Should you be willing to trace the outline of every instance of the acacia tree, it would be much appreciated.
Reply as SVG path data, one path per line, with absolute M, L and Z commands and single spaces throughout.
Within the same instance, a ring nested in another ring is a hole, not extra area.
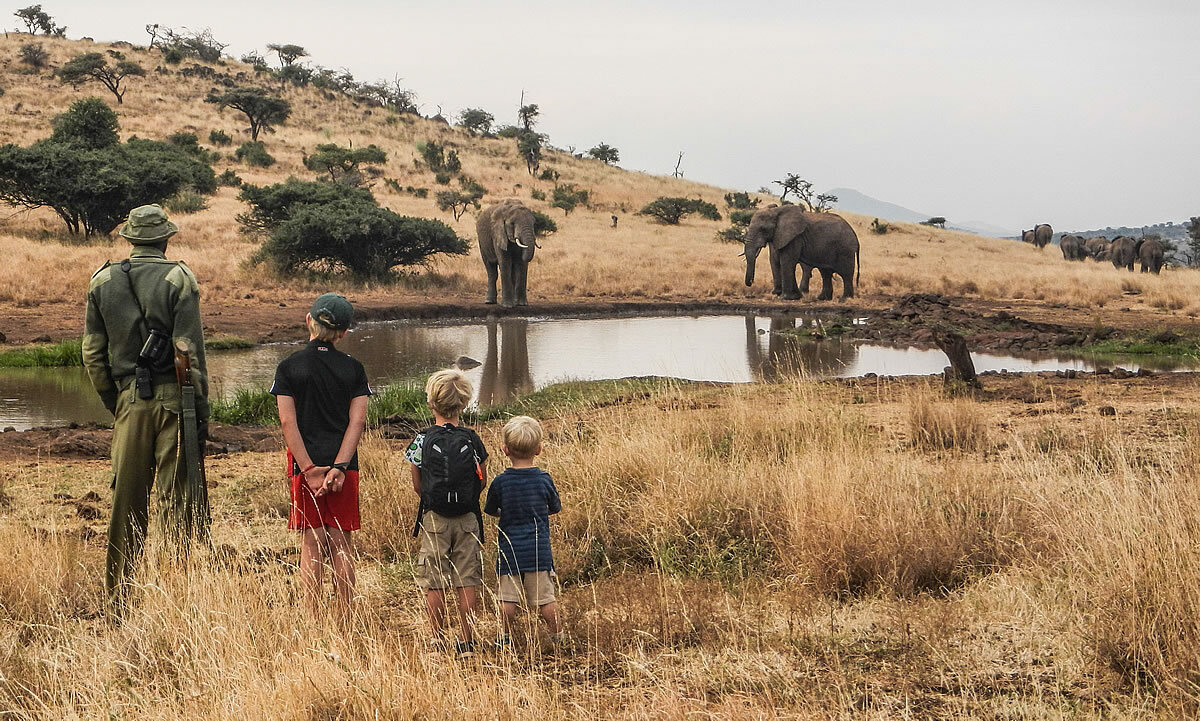
M 316 146 L 316 152 L 310 156 L 305 156 L 303 161 L 306 168 L 313 171 L 328 172 L 332 181 L 352 185 L 362 185 L 362 177 L 359 169 L 360 165 L 376 165 L 386 163 L 387 159 L 386 153 L 373 144 L 363 148 L 344 148 L 334 144 L 321 144 Z
M 34 35 L 40 32 L 45 35 L 64 37 L 67 27 L 55 25 L 52 17 L 42 10 L 42 6 L 38 4 L 20 9 L 13 14 L 25 24 L 28 33 Z
M 291 66 L 301 57 L 308 57 L 309 53 L 301 46 L 293 44 L 267 44 L 268 51 L 276 53 L 279 59 L 281 70 Z
M 610 146 L 603 142 L 588 150 L 587 153 L 590 157 L 601 161 L 608 165 L 619 162 L 619 152 L 617 148 Z
M 829 193 L 815 194 L 811 182 L 803 179 L 793 173 L 788 173 L 784 180 L 771 181 L 782 187 L 783 191 L 780 197 L 780 202 L 786 202 L 788 194 L 793 194 L 810 212 L 824 212 L 828 210 L 838 201 L 838 197 Z
M 1200 264 L 1200 217 L 1192 217 L 1187 226 L 1190 261 L 1191 266 Z
M 115 58 L 118 62 L 111 66 L 102 54 L 93 52 L 78 55 L 66 63 L 57 73 L 60 80 L 75 87 L 87 82 L 99 82 L 112 92 L 119 104 L 123 104 L 123 96 L 128 88 L 122 88 L 123 81 L 130 76 L 144 77 L 147 73 L 139 64 L 125 59 L 118 53 Z
M 537 104 L 527 104 L 521 106 L 518 112 L 519 123 L 522 129 L 526 132 L 531 132 L 537 121 L 540 111 Z
M 211 93 L 206 97 L 205 102 L 215 104 L 220 109 L 231 107 L 245 114 L 249 121 L 252 141 L 257 141 L 260 131 L 274 132 L 272 126 L 285 122 L 290 114 L 291 108 L 290 103 L 282 98 L 269 94 L 261 88 L 245 87 L 235 88 L 224 94 Z
M 489 135 L 494 121 L 494 116 L 490 113 L 480 108 L 468 108 L 461 112 L 459 119 L 458 126 L 463 128 L 473 135 Z
M 518 151 L 527 164 L 527 169 L 530 175 L 534 175 L 538 171 L 542 157 L 542 147 L 544 138 L 541 134 L 528 130 L 522 132 L 518 139 Z

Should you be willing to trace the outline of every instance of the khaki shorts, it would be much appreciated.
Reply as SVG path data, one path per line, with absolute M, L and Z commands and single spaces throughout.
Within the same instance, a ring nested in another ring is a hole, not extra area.
M 520 583 L 516 575 L 502 575 L 499 579 L 499 591 L 497 597 L 501 602 L 516 603 L 524 603 L 531 608 L 544 606 L 556 600 L 555 594 L 556 576 L 552 571 L 540 571 L 521 574 Z
M 418 585 L 425 590 L 436 590 L 477 586 L 482 585 L 482 548 L 479 536 L 480 529 L 477 517 L 473 513 L 455 517 L 446 517 L 427 510 L 421 519 L 420 547 L 418 555 Z

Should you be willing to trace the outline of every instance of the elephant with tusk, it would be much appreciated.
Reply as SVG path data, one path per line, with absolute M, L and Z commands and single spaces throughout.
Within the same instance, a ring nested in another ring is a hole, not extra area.
M 745 236 L 744 251 L 746 262 L 746 286 L 753 285 L 756 258 L 764 246 L 769 246 L 773 280 L 783 299 L 799 299 L 807 288 L 812 269 L 819 269 L 822 277 L 822 290 L 817 300 L 828 300 L 833 298 L 833 274 L 841 275 L 843 283 L 842 299 L 853 297 L 859 268 L 859 241 L 852 227 L 842 217 L 829 213 L 812 213 L 795 206 L 785 206 L 758 210 L 753 216 Z M 802 284 L 797 286 L 796 265 L 801 265 L 804 272 Z
M 528 265 L 537 249 L 541 247 L 536 238 L 534 213 L 518 200 L 506 200 L 481 212 L 477 221 L 477 238 L 481 256 L 488 276 L 487 304 L 497 303 L 497 278 L 501 285 L 500 302 L 505 307 L 527 305 L 526 285 Z

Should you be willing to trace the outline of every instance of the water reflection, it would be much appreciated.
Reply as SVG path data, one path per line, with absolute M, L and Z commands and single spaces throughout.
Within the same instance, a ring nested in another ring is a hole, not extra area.
M 655 375 L 695 380 L 731 382 L 775 381 L 800 372 L 813 377 L 938 374 L 947 361 L 939 350 L 857 342 L 833 337 L 815 342 L 801 331 L 822 328 L 823 319 L 808 315 L 770 316 L 726 315 L 575 319 L 496 319 L 475 323 L 395 322 L 365 324 L 348 334 L 338 346 L 362 361 L 373 385 L 423 376 L 436 368 L 450 367 L 462 355 L 481 363 L 466 372 L 476 387 L 476 402 L 485 405 L 499 404 L 555 382 Z M 110 420 L 80 368 L 58 369 L 0 369 L 0 428 Z M 304 345 L 302 337 L 293 342 L 269 345 L 243 351 L 212 352 L 208 355 L 214 394 L 227 394 L 237 387 L 268 387 L 278 362 Z M 1096 362 L 1025 353 L 1018 357 L 974 352 L 976 370 L 1030 371 L 1095 368 Z M 1170 370 L 1195 367 L 1194 359 L 1107 358 L 1099 365 Z

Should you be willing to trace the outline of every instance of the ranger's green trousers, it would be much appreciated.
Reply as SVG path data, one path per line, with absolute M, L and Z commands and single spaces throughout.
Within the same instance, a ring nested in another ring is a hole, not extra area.
M 155 384 L 153 398 L 145 400 L 138 398 L 132 379 L 123 379 L 116 409 L 111 453 L 113 465 L 113 512 L 109 527 L 105 584 L 111 611 L 119 617 L 125 613 L 129 587 L 143 550 L 147 529 L 150 493 L 156 487 L 157 530 L 170 542 L 184 546 L 192 536 L 207 537 L 209 515 L 206 489 L 189 489 L 186 474 L 179 460 L 180 422 L 180 388 L 174 383 Z

